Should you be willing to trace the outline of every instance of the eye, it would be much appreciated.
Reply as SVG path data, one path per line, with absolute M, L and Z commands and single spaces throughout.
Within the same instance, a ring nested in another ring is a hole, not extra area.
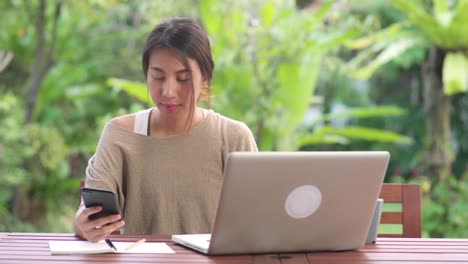
M 177 81 L 180 82 L 187 82 L 191 81 L 190 74 L 186 72 L 182 73 L 177 75 Z
M 177 81 L 182 82 L 189 82 L 190 80 L 190 78 L 177 78 Z
M 160 77 L 152 76 L 152 79 L 159 81 L 165 80 L 164 79 L 164 77 Z

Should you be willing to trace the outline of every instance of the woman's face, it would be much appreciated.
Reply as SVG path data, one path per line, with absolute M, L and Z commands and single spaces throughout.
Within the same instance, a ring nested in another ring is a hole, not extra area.
M 149 65 L 147 75 L 147 84 L 153 101 L 161 114 L 175 116 L 185 116 L 190 112 L 192 88 L 193 86 L 193 97 L 194 101 L 192 105 L 196 106 L 201 89 L 206 83 L 196 62 L 192 59 L 188 58 L 188 62 L 192 71 L 188 70 L 180 60 L 176 52 L 170 49 L 164 48 L 160 48 L 152 52 L 150 56 Z

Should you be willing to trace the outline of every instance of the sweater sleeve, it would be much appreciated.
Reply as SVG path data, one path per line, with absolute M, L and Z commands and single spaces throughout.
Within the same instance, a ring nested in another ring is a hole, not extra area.
M 251 131 L 245 123 L 240 123 L 240 134 L 243 135 L 241 138 L 239 145 L 239 151 L 248 151 L 257 152 L 258 150 L 257 145 L 252 132 Z
M 239 151 L 254 152 L 258 151 L 258 149 L 255 140 L 251 131 L 245 123 L 241 122 L 236 122 L 234 127 L 229 131 L 229 138 L 228 142 L 229 142 L 228 152 Z
M 86 179 L 85 186 L 87 187 L 111 190 L 118 195 L 120 206 L 122 209 L 124 206 L 124 196 L 122 190 L 122 179 L 123 157 L 123 152 L 116 142 L 116 137 L 117 137 L 113 131 L 112 125 L 107 124 L 102 133 L 95 153 L 88 162 L 88 165 L 86 169 Z

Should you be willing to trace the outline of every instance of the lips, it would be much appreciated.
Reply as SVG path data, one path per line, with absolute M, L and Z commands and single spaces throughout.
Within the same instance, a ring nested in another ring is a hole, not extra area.
M 175 111 L 180 105 L 181 104 L 165 104 L 163 103 L 161 104 L 166 111 L 171 112 Z

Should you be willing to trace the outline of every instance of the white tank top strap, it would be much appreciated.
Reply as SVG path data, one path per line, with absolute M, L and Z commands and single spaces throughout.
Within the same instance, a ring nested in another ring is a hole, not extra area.
M 134 133 L 140 134 L 143 135 L 148 135 L 148 127 L 149 119 L 152 108 L 149 109 L 143 110 L 142 110 L 136 113 L 134 125 L 134 130 L 133 128 Z

